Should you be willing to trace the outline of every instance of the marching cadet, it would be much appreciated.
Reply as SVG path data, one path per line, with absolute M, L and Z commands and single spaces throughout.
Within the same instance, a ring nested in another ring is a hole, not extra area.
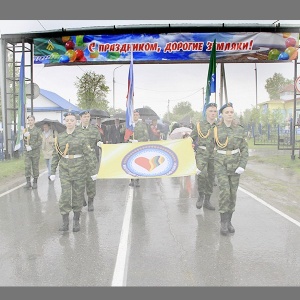
M 197 173 L 198 193 L 198 199 L 195 206 L 200 210 L 202 206 L 209 210 L 215 210 L 215 208 L 210 202 L 211 194 L 213 193 L 214 177 L 214 145 L 213 132 L 212 130 L 216 124 L 217 110 L 217 103 L 207 103 L 205 113 L 206 119 L 199 122 L 198 121 L 196 126 L 191 133 L 191 137 L 195 146 L 196 156 Z
M 61 231 L 68 231 L 69 227 L 69 214 L 72 210 L 74 214 L 73 221 L 73 232 L 78 232 L 80 229 L 80 225 L 79 221 L 83 203 L 86 178 L 86 164 L 85 157 L 89 155 L 91 151 L 82 135 L 82 133 L 75 129 L 76 125 L 76 116 L 74 112 L 68 112 L 64 114 L 66 129 L 64 132 L 59 133 L 55 140 L 55 149 L 52 156 L 50 180 L 54 181 L 56 177 L 56 170 L 59 164 L 59 174 L 61 186 L 61 195 L 59 201 L 59 207 L 63 222 L 62 226 L 58 229 Z
M 217 124 L 214 129 L 215 149 L 215 170 L 218 181 L 219 189 L 219 210 L 221 222 L 220 233 L 225 236 L 229 233 L 234 233 L 235 229 L 231 222 L 232 216 L 236 205 L 237 191 L 239 184 L 240 175 L 244 172 L 248 159 L 248 145 L 245 136 L 245 131 L 242 125 L 237 124 L 234 119 L 234 111 L 232 103 L 226 103 L 220 108 L 219 112 L 222 116 L 220 123 Z
M 98 142 L 101 142 L 101 136 L 99 130 L 94 126 L 90 126 L 91 117 L 90 113 L 87 109 L 79 113 L 80 117 L 81 124 L 78 126 L 77 130 L 81 131 L 87 143 L 90 150 L 90 155 L 86 159 L 87 163 L 86 182 L 86 191 L 88 198 L 88 211 L 94 211 L 94 206 L 93 204 L 96 193 L 96 182 L 93 178 L 97 178 L 98 161 L 97 157 L 96 150 L 98 146 Z M 83 199 L 83 206 L 86 206 L 87 204 L 85 199 Z
M 134 128 L 134 132 L 131 139 L 129 141 L 134 143 L 135 142 L 142 142 L 149 141 L 150 139 L 148 129 L 146 124 L 140 120 L 140 115 L 138 111 L 139 110 L 134 110 L 133 116 L 133 120 L 135 124 Z M 139 179 L 131 179 L 129 186 L 133 187 L 134 186 L 138 187 L 140 186 L 139 181 Z
M 32 186 L 32 189 L 37 189 L 37 182 L 39 175 L 39 168 L 40 154 L 42 142 L 42 133 L 41 129 L 35 126 L 35 116 L 31 115 L 27 117 L 28 126 L 23 134 L 24 145 L 26 150 L 24 154 L 25 170 L 25 175 L 27 183 L 24 187 L 28 189 Z M 33 182 L 31 186 L 31 177 L 33 177 Z

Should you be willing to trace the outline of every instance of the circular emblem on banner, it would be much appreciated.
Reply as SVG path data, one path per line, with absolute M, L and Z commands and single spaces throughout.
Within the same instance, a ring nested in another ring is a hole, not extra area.
M 128 174 L 132 176 L 155 177 L 164 175 L 168 176 L 172 174 L 177 170 L 178 166 L 178 159 L 176 155 L 173 151 L 166 147 L 156 144 L 151 144 L 138 147 L 131 151 L 123 158 L 122 163 L 122 169 Z
M 295 87 L 298 93 L 300 93 L 300 76 L 296 78 L 298 79 L 295 80 Z

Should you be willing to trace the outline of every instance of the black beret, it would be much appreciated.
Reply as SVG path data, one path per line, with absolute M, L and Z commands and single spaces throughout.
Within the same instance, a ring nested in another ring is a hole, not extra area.
M 89 110 L 84 110 L 80 112 L 79 115 L 81 116 L 87 114 L 91 113 L 90 112 Z
M 65 112 L 63 116 L 65 117 L 71 115 L 72 115 L 76 117 L 76 116 L 75 112 L 69 111 L 67 112 Z
M 232 107 L 233 109 L 233 104 L 231 102 L 227 102 L 229 103 L 226 103 L 220 108 L 219 113 L 221 114 L 224 108 L 225 109 L 227 107 Z

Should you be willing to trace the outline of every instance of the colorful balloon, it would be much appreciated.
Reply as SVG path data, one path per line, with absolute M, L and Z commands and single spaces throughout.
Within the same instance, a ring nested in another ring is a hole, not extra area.
M 285 52 L 281 52 L 278 57 L 278 60 L 289 60 L 289 55 Z
M 297 52 L 297 49 L 294 47 L 287 47 L 289 48 L 285 49 L 285 51 L 289 56 L 290 59 L 293 59 L 291 57 L 294 55 L 295 56 L 294 52 Z
M 77 35 L 79 36 L 76 36 L 76 44 L 79 48 L 80 47 L 84 45 L 83 38 L 85 36 L 81 35 Z
M 71 40 L 70 40 L 66 42 L 65 45 L 66 50 L 73 50 L 75 47 L 75 45 L 73 41 Z
M 90 58 L 98 58 L 99 54 L 99 52 L 97 51 L 92 52 L 90 54 Z
M 69 36 L 63 36 L 62 38 L 62 42 L 65 43 L 70 40 L 71 37 Z
M 69 57 L 69 61 L 72 62 L 74 62 L 76 59 L 76 52 L 74 50 L 70 49 L 71 50 L 67 50 L 65 54 L 66 55 Z
M 79 49 L 77 49 L 75 50 L 76 56 L 76 60 L 80 60 L 83 56 L 84 58 L 84 54 L 83 50 Z
M 280 54 L 280 51 L 277 49 L 271 49 L 268 54 L 268 60 L 277 60 Z
M 286 48 L 291 47 L 295 47 L 297 42 L 296 41 L 293 37 L 290 37 L 286 39 L 285 42 Z
M 68 63 L 69 61 L 69 56 L 65 55 L 62 55 L 59 60 L 60 63 Z
M 89 43 L 94 40 L 94 36 L 92 35 L 84 35 L 83 38 L 83 43 Z
M 54 53 L 51 53 L 50 57 L 50 61 L 51 63 L 55 63 L 59 62 L 60 58 L 60 54 L 56 52 L 52 52 Z

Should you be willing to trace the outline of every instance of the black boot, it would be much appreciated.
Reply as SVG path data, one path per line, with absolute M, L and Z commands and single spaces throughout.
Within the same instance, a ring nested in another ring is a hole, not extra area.
M 61 227 L 60 226 L 59 231 L 68 231 L 69 229 L 69 213 L 62 215 L 63 223 Z
M 227 235 L 228 234 L 227 221 L 227 213 L 220 213 L 221 221 L 220 233 L 223 235 Z
M 28 189 L 31 188 L 31 178 L 30 177 L 26 177 L 26 181 L 27 181 L 26 185 L 23 187 L 26 188 Z
M 83 199 L 83 205 L 84 207 L 87 206 L 87 203 L 85 199 Z
M 201 209 L 202 205 L 203 207 L 204 194 L 203 193 L 199 193 L 197 202 L 196 203 L 196 207 L 199 209 Z
M 205 194 L 203 207 L 209 210 L 215 210 L 215 207 L 212 206 L 210 202 L 210 199 L 211 195 Z
M 94 211 L 93 200 L 95 199 L 89 198 L 88 199 L 88 211 Z
M 73 232 L 77 232 L 80 231 L 80 225 L 79 221 L 80 217 L 80 212 L 74 212 L 73 223 Z
M 234 233 L 235 231 L 235 229 L 231 223 L 231 220 L 233 212 L 228 212 L 227 215 L 227 224 L 228 232 L 230 233 Z
M 135 184 L 136 187 L 140 187 L 139 179 L 136 179 Z
M 32 189 L 37 189 L 37 178 L 34 178 L 33 180 Z
M 134 187 L 134 181 L 135 180 L 131 179 L 130 180 L 129 186 Z

